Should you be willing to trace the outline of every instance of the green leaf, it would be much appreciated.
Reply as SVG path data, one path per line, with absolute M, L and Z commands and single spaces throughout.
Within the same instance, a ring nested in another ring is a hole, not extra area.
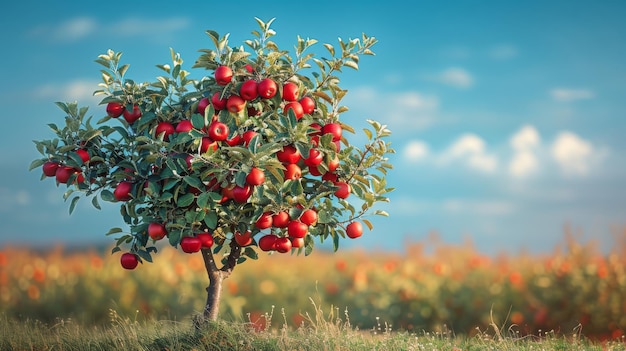
M 101 207 L 98 201 L 98 197 L 96 196 L 95 195 L 92 199 L 92 204 L 96 209 L 101 210 Z
M 29 171 L 31 171 L 36 168 L 41 167 L 45 162 L 45 160 L 41 159 L 37 159 L 33 161 L 32 161 L 29 167 Z
M 168 238 L 170 245 L 175 247 L 179 244 L 181 237 L 182 232 L 178 230 L 174 230 L 176 231 L 170 231 L 168 234 Z
M 197 189 L 201 189 L 205 187 L 204 183 L 199 179 L 195 177 L 189 176 L 185 176 L 183 179 L 187 184 Z
M 74 161 L 78 166 L 81 166 L 83 163 L 83 161 L 81 157 L 75 152 L 70 152 L 68 155 L 70 159 Z
M 370 231 L 373 230 L 373 226 L 371 222 L 369 220 L 365 219 L 361 219 L 362 222 L 365 223 L 367 227 L 368 227 Z
M 254 248 L 249 246 L 245 248 L 243 254 L 248 257 L 254 260 L 257 260 L 258 258 L 258 254 Z
M 76 204 L 80 198 L 80 196 L 75 196 L 71 201 L 69 208 L 69 214 L 71 215 L 73 212 L 75 208 Z
M 343 65 L 355 69 L 353 70 L 358 70 L 358 65 L 355 61 L 347 60 L 346 60 Z
M 126 64 L 122 65 L 122 66 L 118 68 L 118 73 L 119 71 L 120 76 L 124 76 L 126 72 L 129 67 L 129 64 Z
M 334 56 L 335 55 L 335 51 L 333 46 L 330 44 L 326 43 L 324 44 L 323 44 L 329 52 L 331 56 Z
M 335 252 L 338 251 L 339 247 L 340 236 L 335 232 L 334 234 L 333 232 L 333 248 Z
M 110 235 L 122 232 L 123 231 L 122 229 L 118 227 L 113 227 L 115 228 L 111 228 L 105 235 Z
M 205 224 L 206 224 L 209 229 L 215 229 L 217 226 L 218 218 L 216 213 L 212 211 L 207 213 L 204 219 Z
M 305 256 L 306 256 L 310 255 L 313 251 L 315 244 L 312 236 L 311 235 L 307 235 L 306 237 L 305 235 Z
M 192 204 L 195 198 L 194 194 L 190 193 L 187 193 L 179 197 L 178 198 L 176 202 L 179 207 L 186 207 Z
M 201 115 L 196 113 L 191 116 L 191 120 L 192 126 L 196 129 L 202 129 L 205 125 L 205 123 L 204 116 Z
M 100 196 L 103 201 L 111 202 L 115 202 L 116 200 L 112 192 L 108 190 L 105 189 L 100 192 Z
M 98 129 L 94 129 L 87 131 L 82 137 L 82 139 L 86 142 L 98 136 L 102 135 L 102 131 Z
M 148 262 L 152 262 L 152 258 L 150 253 L 145 250 L 138 250 L 136 253 L 141 259 L 146 261 Z
M 63 102 L 55 102 L 56 105 L 62 110 L 69 115 L 71 113 L 67 104 Z
M 113 254 L 122 250 L 121 249 L 119 246 L 115 246 L 111 251 L 111 254 Z
M 198 207 L 201 208 L 207 208 L 209 203 L 210 200 L 211 202 L 211 194 L 213 193 L 208 192 L 204 192 L 200 194 L 199 194 L 196 201 Z

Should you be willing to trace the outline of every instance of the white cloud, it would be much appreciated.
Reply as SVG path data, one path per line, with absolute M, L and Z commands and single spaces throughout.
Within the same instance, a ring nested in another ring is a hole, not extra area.
M 189 25 L 189 19 L 181 17 L 175 17 L 177 18 L 161 19 L 127 18 L 116 23 L 110 27 L 111 34 L 122 36 L 139 36 L 148 35 L 152 36 L 157 35 L 161 35 L 164 33 L 168 33 L 182 29 Z
M 94 96 L 93 95 L 94 90 L 98 89 L 98 84 L 101 82 L 88 80 L 75 80 L 67 83 L 49 84 L 41 85 L 35 89 L 35 95 L 41 98 L 48 99 L 53 99 L 61 101 L 77 101 L 83 104 L 90 103 L 97 104 L 103 98 Z
M 35 28 L 30 33 L 35 36 L 44 36 L 59 42 L 71 42 L 80 40 L 91 35 L 96 31 L 98 24 L 95 19 L 87 17 L 78 17 L 66 21 L 54 26 L 50 26 L 42 25 Z
M 459 157 L 464 156 L 468 154 L 475 154 L 484 153 L 486 147 L 483 139 L 476 135 L 472 134 L 463 135 L 453 143 L 448 152 L 450 156 L 455 157 Z
M 415 91 L 397 92 L 389 92 L 379 91 L 370 87 L 362 87 L 349 91 L 344 100 L 348 106 L 351 106 L 354 110 L 358 110 L 360 115 L 379 116 L 384 116 L 375 119 L 389 125 L 392 131 L 405 131 L 410 130 L 423 129 L 435 123 L 439 107 L 439 100 L 436 96 L 423 94 Z
M 512 158 L 509 164 L 509 172 L 512 176 L 520 178 L 524 177 L 536 172 L 539 168 L 539 162 L 536 153 L 541 141 L 539 134 L 535 127 L 530 125 L 524 126 L 510 138 L 510 145 L 514 151 Z
M 411 140 L 404 149 L 404 158 L 411 162 L 416 162 L 421 160 L 425 158 L 429 155 L 429 147 L 425 142 L 417 140 Z
M 55 25 L 41 25 L 31 30 L 31 35 L 39 37 L 45 37 L 57 42 L 76 42 L 92 36 L 100 35 L 109 37 L 113 36 L 126 37 L 146 36 L 152 39 L 163 36 L 184 28 L 188 26 L 190 22 L 187 18 L 179 17 L 160 19 L 127 18 L 114 22 L 100 23 L 95 18 L 85 17 L 77 17 L 65 21 Z
M 443 212 L 456 215 L 460 214 L 476 216 L 498 216 L 512 214 L 517 210 L 516 205 L 512 202 L 507 200 L 486 198 L 484 199 L 458 198 L 446 198 L 439 200 L 426 200 L 413 197 L 402 196 L 392 199 L 391 205 L 393 206 L 393 211 L 394 215 L 414 216 L 415 215 L 427 215 L 433 213 L 439 213 Z
M 568 131 L 560 132 L 551 146 L 551 155 L 561 168 L 566 175 L 583 175 L 588 174 L 594 152 L 594 148 L 590 142 L 581 138 L 577 135 Z
M 471 214 L 483 216 L 506 215 L 515 212 L 515 206 L 510 202 L 501 200 L 485 199 L 446 199 L 442 205 L 443 209 L 447 212 L 456 213 Z
M 538 159 L 532 151 L 524 150 L 515 152 L 509 164 L 509 173 L 513 176 L 517 178 L 522 178 L 534 173 L 538 171 L 539 167 L 539 163 Z
M 529 125 L 525 125 L 516 133 L 512 136 L 510 140 L 510 144 L 513 149 L 517 151 L 523 151 L 535 148 L 540 145 L 540 137 L 538 132 L 534 126 Z
M 16 205 L 21 206 L 25 206 L 30 204 L 31 200 L 30 196 L 28 192 L 24 190 L 14 190 L 6 188 L 0 188 L 0 212 L 4 212 L 15 208 Z
M 465 134 L 458 138 L 440 157 L 440 162 L 444 163 L 448 163 L 454 160 L 463 160 L 469 167 L 482 172 L 491 173 L 497 169 L 498 162 L 496 157 L 487 152 L 486 144 L 482 138 L 474 134 Z
M 436 81 L 440 82 L 444 84 L 459 88 L 468 88 L 472 86 L 474 82 L 474 78 L 469 72 L 462 68 L 458 67 L 451 67 L 438 74 L 434 77 Z
M 595 95 L 593 91 L 586 89 L 578 89 L 558 88 L 550 90 L 550 94 L 553 99 L 560 102 L 568 102 L 578 100 L 587 99 L 591 99 L 595 97 Z
M 100 82 L 96 81 L 82 80 L 75 80 L 67 83 L 48 84 L 42 85 L 36 88 L 34 93 L 37 97 L 45 99 L 53 99 L 59 101 L 77 101 L 82 105 L 90 103 L 95 105 L 99 103 L 102 97 L 94 97 L 93 92 L 97 89 Z

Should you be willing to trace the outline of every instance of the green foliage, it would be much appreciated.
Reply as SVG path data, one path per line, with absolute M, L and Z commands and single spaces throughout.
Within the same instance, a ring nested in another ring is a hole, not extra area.
M 120 214 L 129 228 L 127 233 L 115 228 L 106 235 L 116 234 L 114 253 L 125 247 L 142 261 L 150 261 L 157 250 L 147 231 L 148 224 L 154 222 L 165 223 L 170 245 L 177 247 L 183 237 L 209 231 L 214 237 L 214 253 L 239 251 L 247 258 L 257 258 L 255 250 L 240 247 L 233 239 L 236 232 L 251 230 L 256 243 L 269 230 L 261 231 L 253 225 L 263 212 L 289 211 L 295 221 L 304 209 L 314 208 L 319 214 L 319 222 L 310 226 L 304 247 L 292 251 L 309 255 L 314 247 L 314 240 L 332 240 L 336 250 L 348 223 L 361 219 L 371 230 L 373 225 L 365 216 L 387 214 L 374 208 L 377 203 L 389 201 L 386 196 L 392 189 L 386 185 L 385 175 L 391 167 L 386 156 L 394 151 L 386 139 L 391 133 L 384 125 L 372 120 L 364 133 L 368 140 L 363 149 L 351 144 L 345 133 L 356 133 L 351 126 L 340 120 L 340 115 L 349 109 L 340 102 L 347 92 L 340 87 L 339 75 L 344 67 L 358 69 L 361 55 L 371 55 L 376 39 L 365 35 L 357 39 L 339 40 L 338 46 L 323 44 L 329 58 L 319 58 L 309 51 L 318 41 L 298 37 L 294 54 L 279 48 L 272 38 L 276 33 L 269 27 L 273 20 L 266 22 L 256 19 L 259 27 L 242 47 L 230 47 L 227 35 L 221 36 L 211 29 L 206 32 L 215 49 L 203 49 L 192 68 L 210 71 L 199 79 L 192 79 L 179 54 L 171 50 L 171 63 L 156 65 L 164 73 L 151 82 L 136 82 L 128 77 L 129 65 L 122 63 L 122 53 L 109 50 L 97 58 L 102 80 L 94 94 L 102 97 L 101 105 L 121 104 L 124 114 L 98 112 L 101 116 L 94 125 L 86 107 L 79 107 L 78 103 L 56 103 L 66 115 L 64 127 L 49 123 L 55 139 L 35 141 L 36 148 L 44 156 L 31 164 L 31 170 L 50 162 L 70 171 L 69 179 L 57 178 L 57 185 L 66 185 L 65 201 L 70 199 L 70 214 L 81 197 L 90 197 L 94 208 L 101 208 L 100 201 L 120 203 Z M 225 100 L 240 94 L 241 85 L 248 80 L 260 81 L 270 77 L 277 85 L 278 92 L 272 97 L 259 97 L 246 101 L 242 111 L 217 105 L 211 100 L 214 94 Z M 305 158 L 312 148 L 322 153 L 324 162 L 314 167 L 298 161 L 303 175 L 296 179 L 285 179 L 285 163 L 277 160 L 277 155 L 286 145 L 293 145 Z M 299 96 L 314 99 L 315 109 L 301 116 L 293 110 L 284 111 L 283 85 L 287 82 L 297 83 Z M 228 126 L 228 140 L 210 140 L 208 130 L 217 120 Z M 245 178 L 253 167 L 263 169 L 266 179 L 262 185 L 248 186 Z M 333 140 L 333 135 L 320 133 L 319 128 L 329 123 L 339 123 L 344 133 L 340 140 Z M 352 190 L 349 201 L 335 197 L 336 181 L 348 182 Z M 217 80 L 214 73 L 219 66 L 227 66 L 234 73 L 227 85 Z M 185 120 L 191 123 L 191 130 L 169 134 L 159 129 L 166 124 L 173 129 Z M 252 189 L 249 198 L 238 200 L 228 193 L 235 186 Z M 128 200 L 118 198 L 115 190 L 122 181 L 132 184 Z M 288 236 L 285 228 L 270 228 L 270 232 L 280 237 Z M 243 137 L 252 131 L 257 135 L 244 143 L 232 141 Z M 339 159 L 339 167 L 331 170 L 330 161 Z M 140 115 L 133 118 L 129 113 L 138 108 Z M 89 154 L 87 160 L 78 152 L 83 150 Z

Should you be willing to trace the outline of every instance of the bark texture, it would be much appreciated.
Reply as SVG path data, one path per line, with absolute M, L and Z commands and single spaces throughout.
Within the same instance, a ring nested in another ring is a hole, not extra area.
M 230 246 L 231 251 L 222 267 L 218 269 L 218 264 L 215 260 L 215 257 L 211 249 L 202 249 L 202 253 L 205 266 L 209 280 L 209 284 L 206 289 L 207 293 L 207 299 L 203 314 L 204 321 L 216 321 L 219 314 L 219 309 L 222 290 L 222 286 L 223 280 L 230 276 L 241 254 L 241 249 L 233 239 Z

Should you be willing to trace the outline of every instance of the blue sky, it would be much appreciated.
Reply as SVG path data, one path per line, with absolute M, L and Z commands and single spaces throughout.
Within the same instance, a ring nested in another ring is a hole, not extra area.
M 626 177 L 625 142 L 626 86 L 625 3 L 620 1 L 494 1 L 406 2 L 390 1 L 361 5 L 330 1 L 303 3 L 275 1 L 268 9 L 245 2 L 229 1 L 218 7 L 212 1 L 187 5 L 181 2 L 67 2 L 59 3 L 25 1 L 8 5 L 0 14 L 3 49 L 2 119 L 5 124 L 0 136 L 0 246 L 15 243 L 38 245 L 107 242 L 103 234 L 109 227 L 122 225 L 115 204 L 96 211 L 84 200 L 71 217 L 53 181 L 39 182 L 39 171 L 27 172 L 30 160 L 39 157 L 31 140 L 52 137 L 46 123 L 62 121 L 63 115 L 52 102 L 77 100 L 92 107 L 91 114 L 103 116 L 91 95 L 100 78 L 95 58 L 109 48 L 123 53 L 123 61 L 132 65 L 127 76 L 142 81 L 152 80 L 159 72 L 154 65 L 169 63 L 169 47 L 178 51 L 190 69 L 200 49 L 213 47 L 204 32 L 207 28 L 231 35 L 231 45 L 240 45 L 256 27 L 254 16 L 264 20 L 275 19 L 276 40 L 281 47 L 292 48 L 297 34 L 335 44 L 337 38 L 359 37 L 362 32 L 380 39 L 375 48 L 376 56 L 363 58 L 359 72 L 346 71 L 341 80 L 348 90 L 346 122 L 359 126 L 367 117 L 387 124 L 393 133 L 391 141 L 397 152 L 391 161 L 396 165 L 387 182 L 396 188 L 386 209 L 392 216 L 375 220 L 376 229 L 345 245 L 398 250 L 408 241 L 422 240 L 436 230 L 444 241 L 461 245 L 469 238 L 480 251 L 489 252 L 527 250 L 546 253 L 562 240 L 566 224 L 584 240 L 595 239 L 607 250 L 613 242 L 612 235 L 626 227 Z M 325 53 L 319 45 L 315 52 Z M 197 78 L 204 72 L 194 71 Z

